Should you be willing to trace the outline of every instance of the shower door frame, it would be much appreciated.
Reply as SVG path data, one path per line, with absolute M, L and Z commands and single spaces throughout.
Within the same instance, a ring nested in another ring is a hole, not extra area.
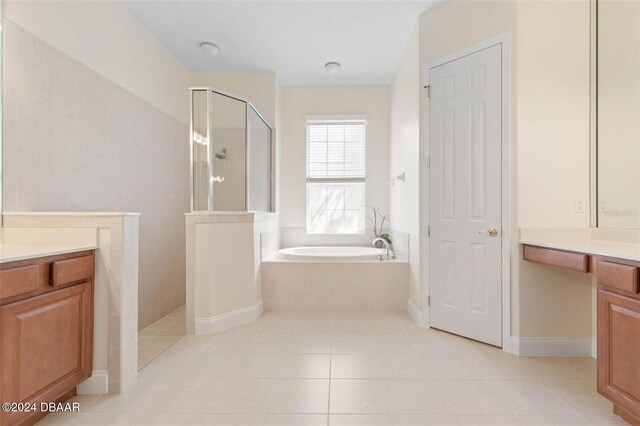
M 275 208 L 274 195 L 275 177 L 274 172 L 275 168 L 274 159 L 274 131 L 267 121 L 252 103 L 242 98 L 214 88 L 203 86 L 197 86 L 193 87 L 189 87 L 190 99 L 190 121 L 189 125 L 190 129 L 189 135 L 190 135 L 189 145 L 190 149 L 190 212 L 258 212 L 275 213 Z M 211 153 L 212 148 L 211 121 L 210 113 L 211 107 L 211 98 L 214 93 L 240 102 L 245 103 L 245 161 L 244 165 L 245 169 L 244 175 L 245 181 L 245 204 L 243 210 L 214 210 L 213 205 L 213 184 L 211 177 L 213 173 Z M 259 210 L 253 211 L 249 210 L 249 199 L 250 195 L 249 186 L 249 152 L 250 148 L 249 143 L 250 134 L 249 119 L 249 108 L 252 109 L 269 130 L 269 177 L 268 210 Z M 194 210 L 194 133 L 193 118 L 194 108 L 193 93 L 196 91 L 206 91 L 206 107 L 207 111 L 206 122 L 207 130 L 206 134 L 207 144 L 207 204 L 208 210 Z

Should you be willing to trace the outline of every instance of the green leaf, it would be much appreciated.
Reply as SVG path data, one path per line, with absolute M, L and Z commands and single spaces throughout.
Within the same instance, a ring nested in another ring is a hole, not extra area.
M 391 240 L 389 234 L 385 234 L 387 233 L 380 235 L 380 239 L 381 238 L 388 242 L 387 243 L 391 244 Z

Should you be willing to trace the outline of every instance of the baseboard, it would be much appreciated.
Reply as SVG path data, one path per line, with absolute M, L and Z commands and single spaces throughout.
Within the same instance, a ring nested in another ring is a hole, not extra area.
M 208 318 L 195 318 L 195 334 L 209 334 L 218 332 L 255 321 L 262 313 L 263 309 L 263 304 L 261 299 L 258 303 L 252 306 L 231 312 Z
M 92 376 L 88 378 L 77 386 L 77 395 L 100 395 L 108 393 L 108 371 L 104 370 L 93 370 Z
M 511 337 L 512 348 L 517 348 L 514 352 L 521 356 L 592 356 L 592 350 L 593 340 L 590 338 L 527 338 Z
M 508 338 L 503 338 L 503 341 L 502 350 L 512 355 L 518 356 L 520 355 L 519 340 L 517 337 L 511 337 L 510 339 Z
M 414 321 L 419 326 L 428 328 L 429 326 L 428 322 L 425 317 L 424 311 L 419 309 L 413 302 L 411 299 L 408 299 L 407 306 L 407 310 L 409 314 Z
M 591 355 L 592 357 L 597 359 L 597 341 L 594 337 L 592 340 L 591 338 Z

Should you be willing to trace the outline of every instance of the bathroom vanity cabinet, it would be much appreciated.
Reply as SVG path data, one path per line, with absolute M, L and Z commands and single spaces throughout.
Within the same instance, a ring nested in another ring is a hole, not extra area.
M 595 266 L 598 283 L 597 308 L 598 326 L 598 391 L 614 403 L 614 412 L 622 418 L 635 425 L 640 424 L 640 285 L 639 277 L 640 262 L 621 261 L 617 259 L 600 259 Z
M 593 275 L 597 278 L 597 386 L 598 392 L 614 403 L 614 412 L 633 425 L 640 425 L 640 261 L 630 260 L 577 252 L 535 246 L 524 244 L 522 257 L 526 260 Z
M 47 257 L 0 263 L 0 402 L 18 403 L 28 405 L 28 410 L 0 411 L 0 425 L 32 424 L 48 413 L 41 411 L 41 403 L 62 402 L 75 395 L 76 386 L 92 374 L 93 344 L 93 311 L 94 251 L 90 250 Z

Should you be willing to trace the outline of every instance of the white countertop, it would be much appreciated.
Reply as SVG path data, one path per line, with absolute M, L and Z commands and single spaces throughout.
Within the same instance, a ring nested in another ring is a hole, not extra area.
M 79 245 L 26 245 L 0 244 L 0 263 L 4 263 L 35 258 L 64 254 L 96 249 L 96 245 L 77 244 Z
M 72 216 L 70 217 L 79 216 L 111 217 L 134 216 L 138 216 L 142 215 L 138 212 L 3 212 L 2 215 L 5 216 Z
M 609 230 L 598 228 L 560 228 L 556 229 L 550 228 L 520 228 L 520 243 L 543 247 L 611 257 L 635 261 L 640 261 L 640 242 L 638 230 Z

